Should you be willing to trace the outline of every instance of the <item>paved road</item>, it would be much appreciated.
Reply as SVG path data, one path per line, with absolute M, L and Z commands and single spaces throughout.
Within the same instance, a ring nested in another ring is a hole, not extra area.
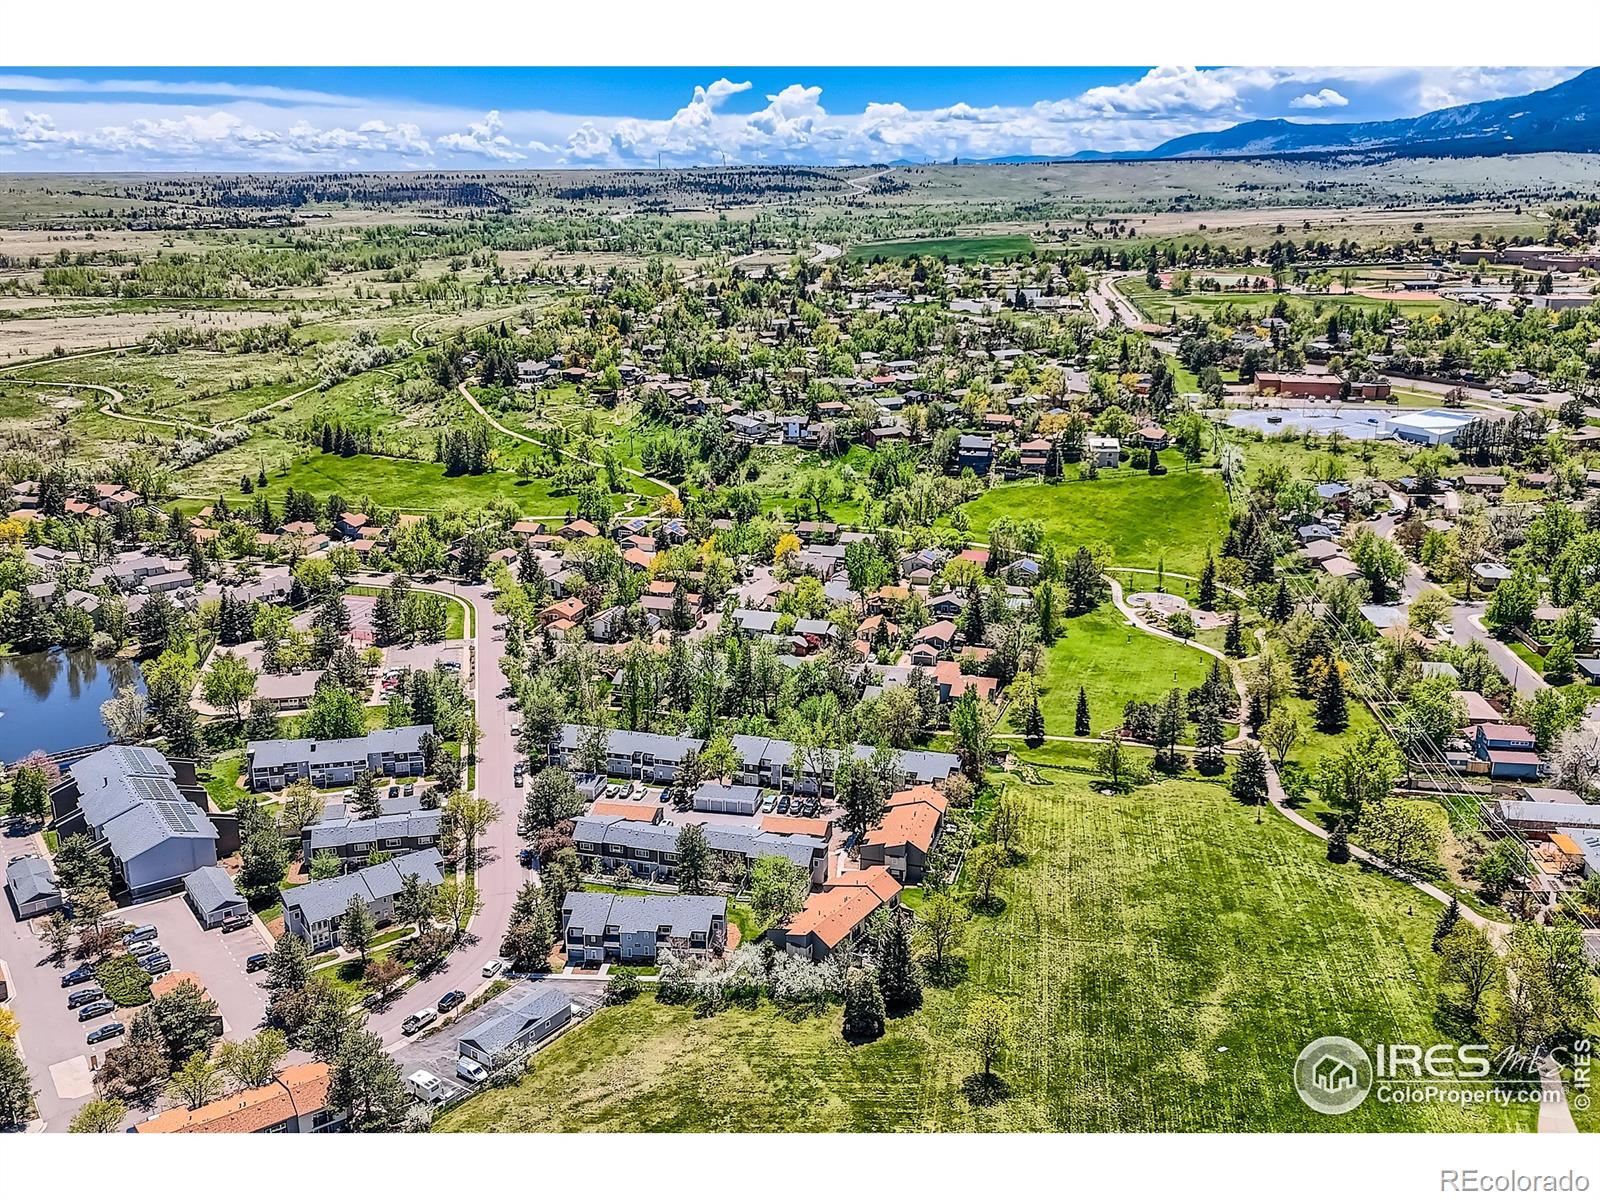
M 458 585 L 449 589 L 474 610 L 475 664 L 473 682 L 476 716 L 482 730 L 475 778 L 476 790 L 500 806 L 500 820 L 480 839 L 477 881 L 484 906 L 470 928 L 468 943 L 455 951 L 441 971 L 411 988 L 386 1011 L 370 1015 L 368 1025 L 388 1046 L 401 1041 L 400 1024 L 409 1013 L 434 1003 L 444 993 L 457 988 L 471 996 L 489 982 L 481 974 L 483 963 L 496 956 L 518 890 L 530 874 L 518 863 L 516 825 L 521 796 L 513 788 L 513 766 L 518 754 L 510 731 L 514 716 L 498 695 L 508 682 L 499 662 L 504 646 L 504 637 L 493 628 L 498 620 L 484 585 Z M 373 581 L 387 581 L 385 576 L 372 576 Z

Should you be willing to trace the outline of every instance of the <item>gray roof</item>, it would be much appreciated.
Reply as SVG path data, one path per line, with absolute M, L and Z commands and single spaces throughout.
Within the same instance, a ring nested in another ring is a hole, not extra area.
M 539 985 L 530 990 L 512 1005 L 480 1022 L 460 1037 L 459 1044 L 470 1044 L 484 1054 L 494 1057 L 516 1043 L 528 1030 L 569 1009 L 571 1002 L 565 993 L 550 985 Z
M 48 861 L 39 855 L 30 855 L 8 864 L 6 870 L 6 885 L 18 907 L 36 901 L 60 896 L 59 886 Z
M 112 819 L 101 830 L 118 862 L 126 863 L 166 842 L 184 839 L 203 840 L 214 844 L 218 835 L 215 827 L 207 816 L 187 800 L 181 797 L 174 801 L 143 802 Z
M 344 911 L 353 895 L 366 901 L 374 901 L 399 895 L 405 875 L 417 874 L 425 882 L 437 885 L 442 881 L 441 858 L 437 850 L 429 849 L 414 852 L 343 876 L 282 890 L 281 894 L 286 908 L 297 908 L 308 925 L 335 918 Z
M 693 797 L 696 801 L 703 799 L 734 800 L 756 800 L 762 795 L 763 789 L 754 785 L 729 785 L 714 781 L 701 784 L 696 790 Z
M 732 615 L 734 622 L 742 629 L 750 632 L 769 633 L 775 629 L 780 614 L 770 611 L 746 609 L 735 609 Z
M 312 850 L 345 846 L 354 843 L 439 835 L 442 812 L 438 809 L 418 809 L 411 812 L 400 812 L 363 820 L 344 816 L 336 817 L 308 827 L 303 833 Z
M 663 895 L 631 896 L 592 892 L 568 893 L 563 905 L 563 929 L 578 928 L 587 934 L 601 932 L 608 926 L 616 925 L 621 933 L 654 932 L 664 928 L 670 929 L 672 937 L 686 939 L 696 932 L 709 935 L 714 919 L 726 920 L 726 898 L 692 895 Z
M 762 831 L 753 827 L 703 824 L 707 845 L 712 849 L 740 855 L 751 860 L 762 857 L 781 856 L 808 868 L 816 855 L 825 852 L 827 844 L 820 839 L 805 835 L 786 835 Z M 627 850 L 647 850 L 674 853 L 682 826 L 663 824 L 653 825 L 627 818 L 607 819 L 588 817 L 575 822 L 573 837 L 575 841 L 619 846 Z
M 232 879 L 221 867 L 208 866 L 197 869 L 184 877 L 185 890 L 199 912 L 206 914 L 211 914 L 245 904 Z
M 432 732 L 432 725 L 415 725 L 390 729 L 376 730 L 362 737 L 345 739 L 278 739 L 250 742 L 247 751 L 250 764 L 253 768 L 269 768 L 299 763 L 330 764 L 364 760 L 370 755 L 383 753 L 408 754 L 419 752 L 422 735 Z
M 612 729 L 607 731 L 607 752 L 609 756 L 628 757 L 634 754 L 649 754 L 658 759 L 678 762 L 690 750 L 698 751 L 704 744 L 701 739 L 671 735 Z M 580 738 L 586 727 L 573 724 L 564 724 L 561 728 L 558 741 L 560 749 L 567 751 L 577 750 Z

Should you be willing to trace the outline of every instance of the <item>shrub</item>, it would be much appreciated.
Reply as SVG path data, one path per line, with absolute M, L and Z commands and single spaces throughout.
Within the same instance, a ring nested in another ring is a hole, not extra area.
M 149 1003 L 152 998 L 150 988 L 152 976 L 142 968 L 131 955 L 122 955 L 106 960 L 97 966 L 95 972 L 98 981 L 109 999 L 121 1007 L 135 1007 Z

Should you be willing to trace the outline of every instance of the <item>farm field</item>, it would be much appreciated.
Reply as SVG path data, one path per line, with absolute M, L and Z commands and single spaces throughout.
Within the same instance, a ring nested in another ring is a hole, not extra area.
M 1152 290 L 1141 278 L 1123 278 L 1112 284 L 1150 321 L 1166 321 L 1175 313 L 1180 318 L 1201 314 L 1212 317 L 1217 309 L 1227 305 L 1266 317 L 1279 299 L 1284 299 L 1292 310 L 1301 310 L 1319 317 L 1342 307 L 1365 311 L 1384 308 L 1392 304 L 1405 316 L 1423 315 L 1436 311 L 1446 302 L 1410 298 L 1399 292 L 1393 299 L 1351 294 L 1333 293 L 1316 295 L 1284 293 L 1280 296 L 1269 291 L 1261 293 L 1203 292 L 1191 291 L 1178 297 L 1165 290 Z
M 1367 1104 L 1343 1117 L 1321 1117 L 1299 1103 L 1289 1070 L 1303 1044 L 1335 1032 L 1363 1041 L 1442 1041 L 1433 1019 L 1434 959 L 1428 943 L 1437 913 L 1390 879 L 1327 864 L 1318 843 L 1276 816 L 1259 825 L 1216 784 L 1167 781 L 1124 796 L 1103 796 L 1076 770 L 1043 768 L 1044 785 L 1022 788 L 1024 860 L 1005 875 L 1003 912 L 973 917 L 964 932 L 965 978 L 951 989 L 928 988 L 920 1011 L 891 1022 L 885 1038 L 856 1048 L 840 1039 L 838 1007 L 819 1015 L 789 1015 L 767 1004 L 703 1017 L 644 998 L 598 1014 L 542 1052 L 520 1085 L 489 1091 L 441 1117 L 434 1128 L 447 1131 L 1062 1130 L 1531 1130 L 1530 1109 Z M 998 1070 L 1007 1092 L 997 1104 L 974 1105 L 963 1092 L 975 1062 L 960 1038 L 967 1004 L 981 994 L 1001 994 L 1013 1005 L 1018 1036 Z
M 1034 482 L 998 484 L 964 506 L 975 538 L 982 539 L 990 523 L 1004 516 L 1017 521 L 1032 519 L 1042 523 L 1045 537 L 1055 541 L 1063 553 L 1070 553 L 1079 546 L 1101 541 L 1110 546 L 1115 565 L 1155 568 L 1163 558 L 1168 571 L 1195 573 L 1202 566 L 1207 550 L 1216 546 L 1226 530 L 1227 500 L 1221 478 L 1213 472 L 1175 468 L 1161 477 L 1124 467 L 1102 473 L 1098 479 L 1050 484 Z

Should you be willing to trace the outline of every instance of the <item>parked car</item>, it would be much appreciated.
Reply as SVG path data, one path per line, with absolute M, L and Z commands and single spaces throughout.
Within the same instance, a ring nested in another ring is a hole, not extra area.
M 158 937 L 157 928 L 153 925 L 143 925 L 135 928 L 123 935 L 122 940 L 125 946 L 131 946 L 139 942 L 153 940 Z
M 88 1034 L 86 1040 L 87 1044 L 94 1044 L 120 1036 L 125 1032 L 125 1025 L 120 1022 L 112 1022 L 95 1029 Z
M 437 1020 L 439 1015 L 438 1011 L 432 1008 L 424 1008 L 406 1018 L 402 1024 L 402 1033 L 407 1036 L 411 1036 Z
M 171 969 L 171 960 L 166 954 L 156 954 L 140 961 L 140 967 L 152 976 L 162 974 Z
M 68 1009 L 75 1009 L 92 1002 L 103 998 L 105 994 L 103 988 L 96 985 L 80 989 L 70 994 L 68 998 Z
M 73 970 L 62 977 L 61 982 L 62 987 L 71 987 L 92 981 L 95 977 L 94 969 L 89 964 L 83 964 Z
M 519 724 L 513 724 L 510 730 L 510 733 L 513 738 L 517 738 L 521 736 L 522 730 L 522 726 Z
M 488 1072 L 481 1064 L 471 1059 L 463 1057 L 458 1059 L 456 1066 L 456 1073 L 458 1077 L 474 1084 L 482 1084 L 488 1079 Z
M 78 1020 L 82 1022 L 110 1015 L 116 1011 L 116 1005 L 108 1000 L 99 1000 L 86 1005 L 78 1011 Z
M 400 790 L 398 785 L 393 785 L 389 787 L 387 795 L 389 799 L 394 799 L 398 798 L 400 794 Z
M 246 914 L 227 918 L 222 922 L 220 927 L 223 933 L 235 931 L 249 927 L 252 923 L 252 918 Z
M 533 849 L 525 848 L 520 851 L 518 856 L 520 865 L 526 869 L 532 869 L 535 862 L 535 854 Z
M 130 944 L 126 948 L 126 952 L 137 958 L 141 958 L 156 953 L 160 952 L 160 946 L 158 941 L 152 938 Z
M 762 811 L 766 813 L 771 813 L 776 809 L 777 800 L 777 796 L 768 796 L 762 806 Z
M 482 969 L 482 976 L 486 978 L 491 978 L 500 973 L 504 968 L 504 962 L 497 958 L 488 961 Z
M 269 961 L 269 953 L 256 953 L 247 957 L 245 965 L 247 973 L 251 973 L 267 968 Z
M 784 796 L 779 799 L 776 810 L 777 814 L 788 814 L 791 804 L 789 796 Z
M 405 784 L 402 790 L 402 795 L 406 797 L 410 797 L 414 795 L 415 791 L 415 784 Z
M 439 1013 L 448 1013 L 466 1000 L 466 994 L 459 989 L 449 991 L 439 999 L 436 1006 Z

